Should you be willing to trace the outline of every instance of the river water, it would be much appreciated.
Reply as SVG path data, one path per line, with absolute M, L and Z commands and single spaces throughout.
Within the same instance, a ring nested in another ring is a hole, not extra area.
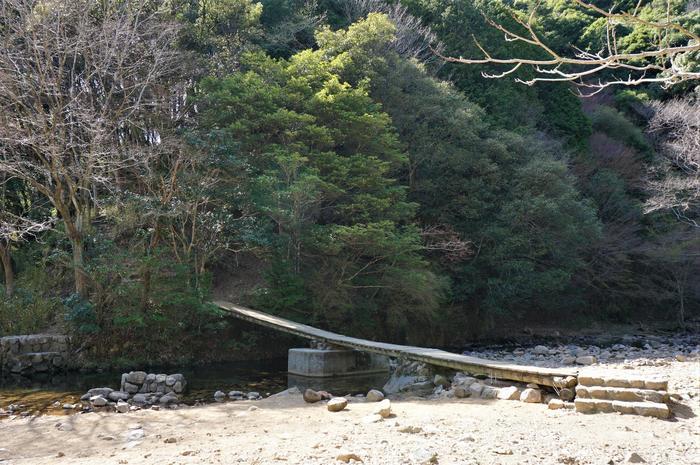
M 157 367 L 150 367 L 143 370 L 149 373 L 182 373 L 188 382 L 187 391 L 180 399 L 185 404 L 205 403 L 214 402 L 213 394 L 218 390 L 226 392 L 237 390 L 245 392 L 255 391 L 265 396 L 279 392 L 293 386 L 326 390 L 339 395 L 364 393 L 373 388 L 381 388 L 388 377 L 389 373 L 369 376 L 320 379 L 312 379 L 286 374 L 287 358 L 224 363 L 178 369 Z M 75 372 L 30 379 L 18 376 L 10 376 L 0 377 L 0 409 L 7 408 L 10 404 L 21 405 L 20 412 L 30 412 L 36 414 L 65 415 L 78 412 L 61 408 L 64 403 L 77 403 L 82 395 L 92 387 L 108 387 L 119 390 L 122 372 L 81 373 Z

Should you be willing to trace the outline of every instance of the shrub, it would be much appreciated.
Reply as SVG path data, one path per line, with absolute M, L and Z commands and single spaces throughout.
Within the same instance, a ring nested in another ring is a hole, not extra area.
M 62 314 L 64 309 L 59 299 L 46 296 L 35 290 L 23 288 L 17 288 L 14 296 L 10 298 L 5 295 L 3 290 L 0 290 L 0 336 L 38 333 L 45 331 L 56 323 L 58 315 Z

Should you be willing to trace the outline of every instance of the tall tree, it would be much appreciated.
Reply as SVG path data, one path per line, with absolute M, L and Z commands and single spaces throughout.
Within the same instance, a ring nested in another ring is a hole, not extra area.
M 160 136 L 155 127 L 158 112 L 168 109 L 167 83 L 177 64 L 178 55 L 173 47 L 176 37 L 176 28 L 168 22 L 159 3 L 143 0 L 133 2 L 84 0 L 69 2 L 40 2 L 33 0 L 7 0 L 0 4 L 0 157 L 0 174 L 23 181 L 49 200 L 63 224 L 72 248 L 75 291 L 84 296 L 88 293 L 88 280 L 84 268 L 85 239 L 101 197 L 116 187 L 116 176 L 120 171 L 137 170 L 148 157 L 149 147 L 159 142 Z

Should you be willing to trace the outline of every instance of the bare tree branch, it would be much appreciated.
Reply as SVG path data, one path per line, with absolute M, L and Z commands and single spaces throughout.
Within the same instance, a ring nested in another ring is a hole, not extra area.
M 687 64 L 686 58 L 700 52 L 700 36 L 682 25 L 678 18 L 670 18 L 670 13 L 665 21 L 653 21 L 645 19 L 639 12 L 639 4 L 631 11 L 606 10 L 582 0 L 568 0 L 581 8 L 604 19 L 606 23 L 606 35 L 604 48 L 597 52 L 586 51 L 573 47 L 571 55 L 565 56 L 551 48 L 536 30 L 536 21 L 539 4 L 533 8 L 526 20 L 513 11 L 512 18 L 522 29 L 521 33 L 505 26 L 484 15 L 486 22 L 504 35 L 504 41 L 530 45 L 544 52 L 545 58 L 537 59 L 521 57 L 496 57 L 474 37 L 475 44 L 484 56 L 477 58 L 445 56 L 439 49 L 433 52 L 447 62 L 467 64 L 509 65 L 505 72 L 482 72 L 485 78 L 502 78 L 527 65 L 534 71 L 534 76 L 528 79 L 516 78 L 517 82 L 528 85 L 533 85 L 538 82 L 573 82 L 579 86 L 579 93 L 584 96 L 591 96 L 610 86 L 634 86 L 646 83 L 658 83 L 666 87 L 686 81 L 700 79 L 700 71 Z M 648 44 L 647 49 L 633 52 L 620 51 L 616 33 L 620 26 L 642 26 L 656 31 L 656 40 Z M 628 72 L 624 77 L 615 77 L 591 81 L 590 77 L 606 70 L 620 70 Z M 669 37 L 671 33 L 680 37 L 675 44 L 670 44 Z

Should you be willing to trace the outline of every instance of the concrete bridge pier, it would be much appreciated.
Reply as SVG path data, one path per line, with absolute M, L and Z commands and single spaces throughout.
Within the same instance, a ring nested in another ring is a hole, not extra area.
M 389 358 L 385 356 L 351 349 L 331 348 L 293 348 L 288 351 L 288 372 L 293 375 L 308 377 L 321 378 L 344 376 L 376 374 L 389 372 Z

